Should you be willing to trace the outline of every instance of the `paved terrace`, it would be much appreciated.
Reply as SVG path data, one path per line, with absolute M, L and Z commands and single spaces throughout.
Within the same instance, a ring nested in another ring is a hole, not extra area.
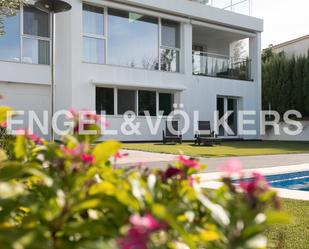
M 281 155 L 274 155 L 254 156 L 250 156 L 238 157 L 242 164 L 244 169 L 252 169 L 272 167 L 289 166 L 295 165 L 296 170 L 297 169 L 297 165 L 309 163 L 309 154 L 285 154 Z M 177 156 L 177 155 L 166 154 L 145 152 L 139 151 L 127 150 L 123 150 L 122 153 L 129 153 L 129 156 L 118 160 L 117 164 L 123 166 L 133 166 L 142 163 L 146 166 L 153 167 L 165 167 L 168 163 L 172 163 Z M 205 172 L 217 172 L 219 166 L 225 163 L 230 157 L 222 157 L 220 158 L 200 158 L 201 162 L 205 163 L 208 167 Z

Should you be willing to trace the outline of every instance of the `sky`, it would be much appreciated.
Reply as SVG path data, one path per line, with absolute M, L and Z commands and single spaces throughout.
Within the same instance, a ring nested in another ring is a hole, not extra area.
M 309 34 L 309 0 L 252 0 L 253 4 L 252 12 L 253 16 L 258 17 L 264 19 L 264 31 L 262 35 L 262 47 L 264 48 L 271 44 L 277 44 Z

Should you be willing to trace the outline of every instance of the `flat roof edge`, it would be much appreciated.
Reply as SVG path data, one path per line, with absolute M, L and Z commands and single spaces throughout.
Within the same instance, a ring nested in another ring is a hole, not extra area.
M 150 10 L 163 12 L 174 15 L 197 20 L 202 21 L 209 22 L 214 24 L 223 25 L 228 27 L 237 28 L 248 31 L 253 32 L 262 32 L 264 24 L 263 20 L 258 18 L 241 14 L 236 13 L 231 11 L 225 10 L 196 2 L 187 0 L 155 0 L 157 1 L 149 0 L 110 0 L 110 2 L 116 2 L 134 6 L 148 9 Z

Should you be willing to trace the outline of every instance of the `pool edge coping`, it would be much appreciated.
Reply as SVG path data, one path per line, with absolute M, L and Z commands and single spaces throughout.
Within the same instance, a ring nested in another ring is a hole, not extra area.
M 288 173 L 300 172 L 309 170 L 309 163 L 307 164 L 303 164 L 284 166 L 273 167 L 265 168 L 247 169 L 243 170 L 245 175 L 252 172 L 258 172 L 267 176 L 272 175 Z M 223 184 L 217 180 L 222 177 L 222 172 L 214 172 L 212 173 L 201 173 L 197 175 L 200 177 L 201 185 L 204 188 L 217 189 Z M 309 191 L 292 190 L 288 189 L 278 188 L 272 188 L 277 191 L 279 197 L 284 198 L 298 200 L 309 201 Z

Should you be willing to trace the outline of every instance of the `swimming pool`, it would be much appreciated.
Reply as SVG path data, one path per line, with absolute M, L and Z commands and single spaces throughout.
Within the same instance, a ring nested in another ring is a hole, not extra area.
M 266 176 L 267 181 L 269 182 L 272 187 L 277 188 L 283 188 L 287 189 L 296 190 L 309 191 L 309 171 L 304 171 L 300 172 L 289 173 L 274 175 Z

